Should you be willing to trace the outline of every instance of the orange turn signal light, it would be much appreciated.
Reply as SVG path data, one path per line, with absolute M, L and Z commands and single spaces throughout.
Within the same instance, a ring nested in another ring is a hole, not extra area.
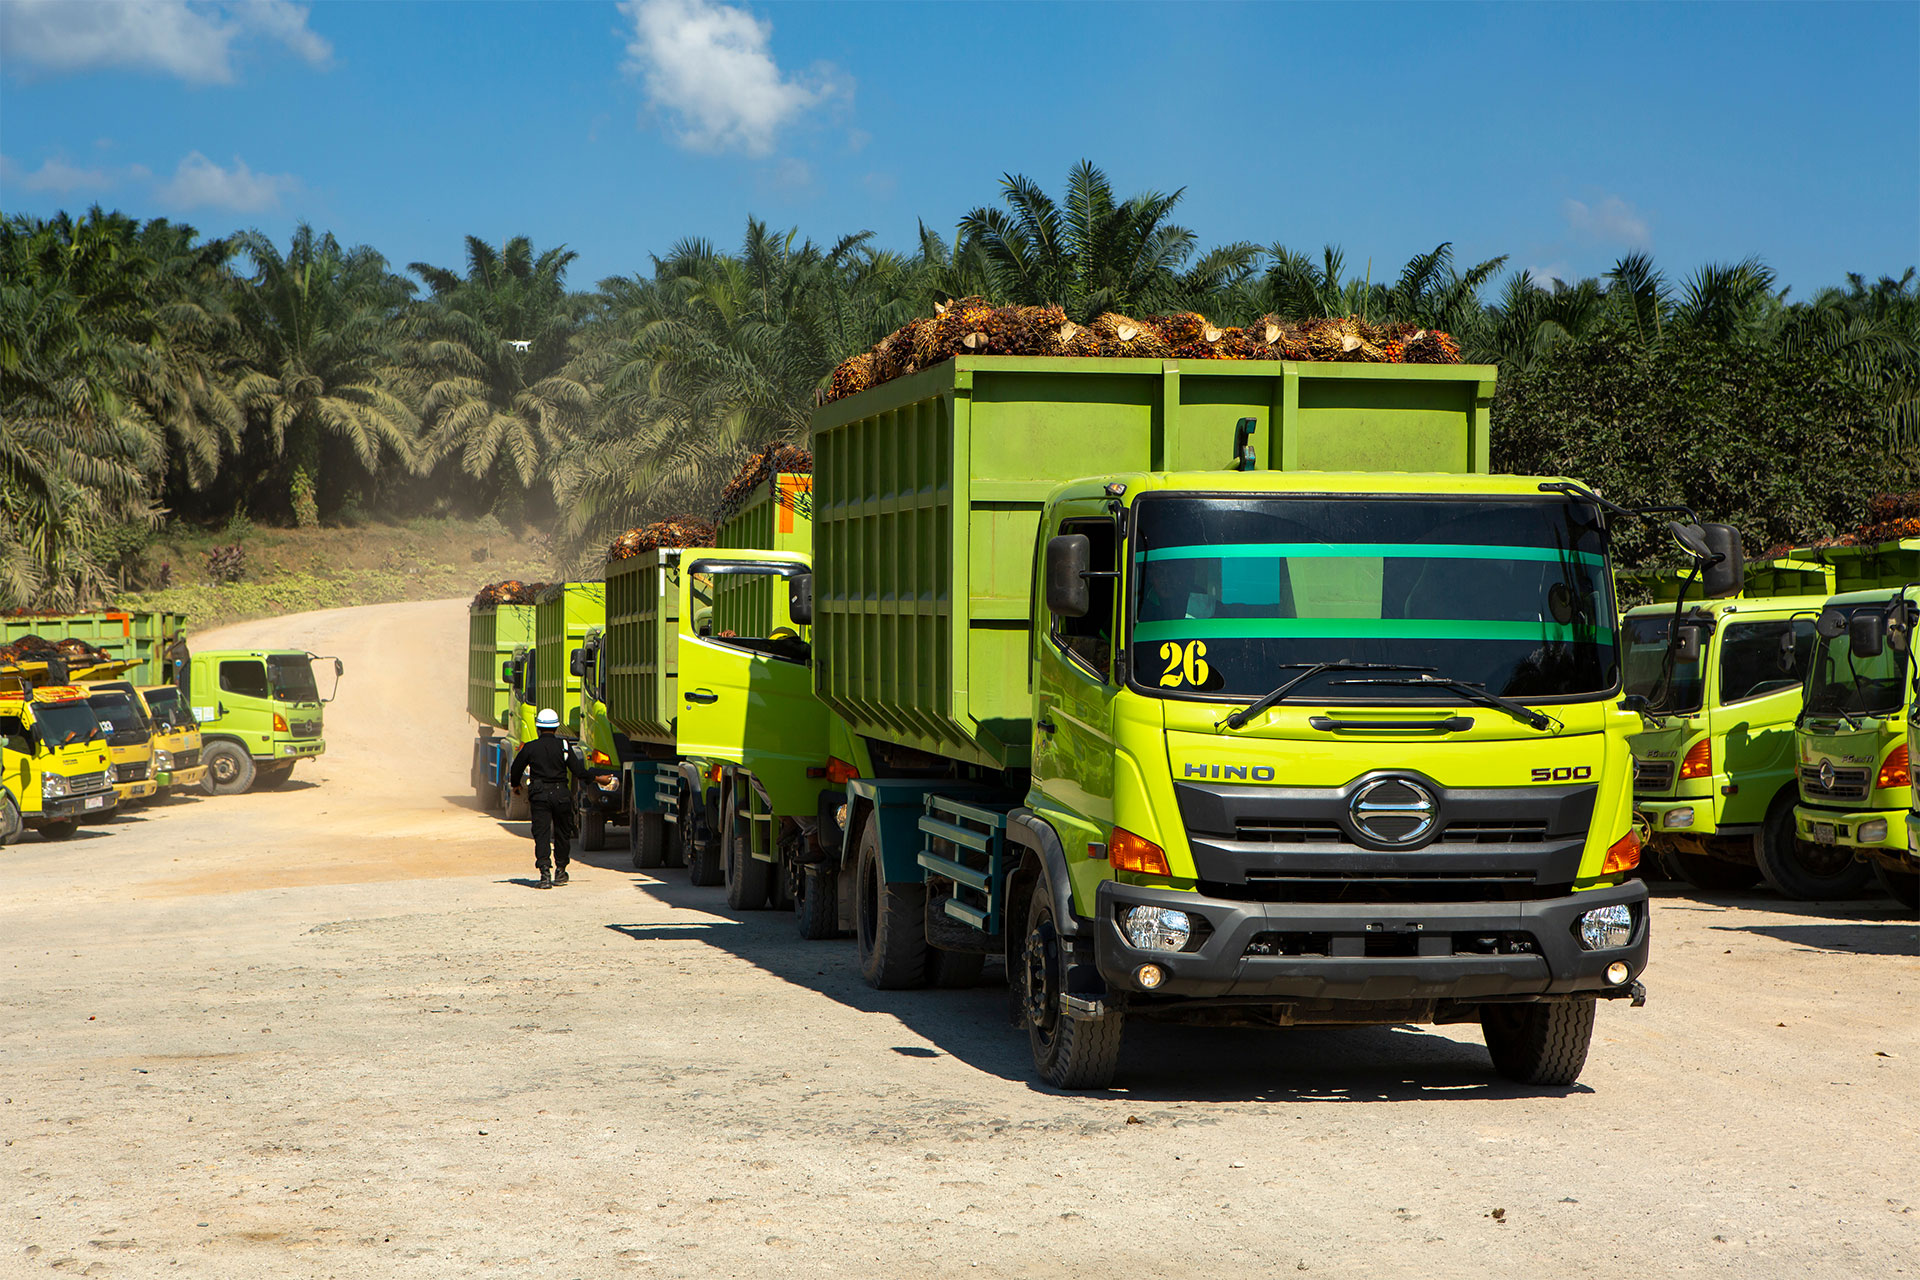
M 1891 752 L 1881 767 L 1876 782 L 1877 788 L 1885 789 L 1911 786 L 1912 781 L 1909 748 L 1907 743 L 1902 743 Z
M 1108 861 L 1116 871 L 1128 871 L 1170 877 L 1171 872 L 1164 852 L 1159 846 L 1122 828 L 1114 827 L 1109 844 Z
M 273 715 L 273 728 L 275 732 L 286 733 L 290 732 L 288 722 L 282 714 L 276 712 Z
M 1635 870 L 1641 861 L 1641 845 L 1637 833 L 1630 829 L 1623 837 L 1612 845 L 1607 852 L 1601 872 L 1603 876 Z
M 1681 779 L 1691 779 L 1711 776 L 1713 770 L 1710 739 L 1702 739 L 1688 751 L 1680 766 L 1679 775 Z
M 850 763 L 839 758 L 829 757 L 825 775 L 830 782 L 836 785 L 842 785 L 861 776 L 858 769 Z
M 589 757 L 591 764 L 604 766 L 612 763 L 612 759 L 606 752 L 595 749 Z

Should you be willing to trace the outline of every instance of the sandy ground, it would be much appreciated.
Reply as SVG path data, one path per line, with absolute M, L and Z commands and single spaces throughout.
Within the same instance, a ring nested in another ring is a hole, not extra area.
M 787 916 L 727 912 L 720 892 L 632 872 L 621 855 L 589 855 L 565 890 L 533 892 L 527 830 L 475 812 L 467 789 L 463 604 L 445 601 L 310 614 L 234 628 L 201 643 L 288 643 L 343 657 L 349 670 L 328 719 L 329 754 L 279 792 L 170 802 L 61 845 L 30 837 L 0 854 L 1 1275 L 394 1277 L 1015 1276 L 1897 1276 L 1920 1268 L 1920 931 L 1885 899 L 1811 907 L 1755 893 L 1706 900 L 1661 888 L 1647 1008 L 1605 1007 L 1584 1082 L 1572 1090 L 1523 1090 L 1497 1082 L 1467 1029 L 1257 1032 L 1133 1029 L 1119 1089 L 1076 1097 L 1034 1086 L 999 990 L 875 994 L 859 983 L 848 942 L 804 943 Z

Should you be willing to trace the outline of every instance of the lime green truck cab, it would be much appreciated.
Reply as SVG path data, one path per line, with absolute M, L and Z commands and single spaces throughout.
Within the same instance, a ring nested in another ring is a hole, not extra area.
M 874 771 L 847 782 L 841 853 L 863 977 L 879 988 L 967 982 L 987 954 L 1002 956 L 1039 1076 L 1064 1088 L 1108 1083 L 1128 1018 L 1223 1020 L 1262 1025 L 1480 1022 L 1498 1071 L 1529 1083 L 1570 1083 L 1584 1064 L 1598 998 L 1638 997 L 1650 926 L 1632 819 L 1630 737 L 1643 726 L 1622 701 L 1606 504 L 1571 481 L 1487 474 L 1494 369 L 1481 367 L 964 356 L 820 408 L 814 417 L 814 575 L 790 600 L 811 625 L 815 690 L 867 745 Z
M 1816 622 L 1818 639 L 1807 681 L 1796 738 L 1800 801 L 1792 814 L 1799 839 L 1834 855 L 1860 859 L 1897 899 L 1911 903 L 1920 889 L 1905 827 L 1914 804 L 1909 740 L 1914 628 L 1920 624 L 1920 539 L 1908 539 L 1876 547 L 1828 549 L 1839 570 L 1839 592 L 1827 601 Z
M 323 705 L 333 700 L 345 668 L 338 658 L 301 651 L 237 650 L 197 650 L 174 657 L 175 681 L 202 732 L 203 791 L 212 795 L 242 794 L 258 783 L 272 788 L 288 781 L 297 763 L 324 755 Z M 332 683 L 323 697 L 313 668 L 316 661 L 332 664 Z
M 793 584 L 812 580 L 811 474 L 790 470 L 771 474 L 747 491 L 718 524 L 717 550 L 699 553 L 682 583 L 678 747 L 716 773 L 717 856 L 728 903 L 736 909 L 793 908 L 803 938 L 838 937 L 849 882 L 838 876 L 839 828 L 832 816 L 845 801 L 844 784 L 873 770 L 865 743 L 819 699 L 813 688 L 811 626 L 793 615 Z M 712 610 L 707 626 L 695 626 L 691 595 L 696 583 L 710 583 Z
M 515 807 L 507 776 L 508 767 L 519 746 L 533 733 L 531 718 L 538 708 L 529 711 L 521 690 L 529 652 L 535 637 L 535 608 L 534 604 L 474 603 L 469 610 L 468 714 L 478 725 L 469 773 L 478 804 L 484 811 L 507 812 Z
M 536 598 L 534 647 L 534 709 L 552 708 L 561 719 L 560 734 L 580 742 L 583 756 L 590 764 L 611 767 L 618 761 L 618 743 L 613 743 L 602 700 L 589 697 L 586 661 L 588 638 L 605 631 L 605 584 L 594 580 L 551 584 Z M 607 824 L 627 817 L 619 778 L 577 785 L 574 796 L 583 850 L 598 851 L 605 849 Z
M 1826 600 L 1832 572 L 1802 557 L 1750 563 L 1741 595 L 1726 599 L 1673 599 L 1631 609 L 1623 617 L 1626 693 L 1645 699 L 1646 730 L 1633 737 L 1635 803 L 1651 845 L 1674 875 L 1699 889 L 1720 890 L 1748 887 L 1761 877 L 1791 896 L 1844 896 L 1860 889 L 1861 875 L 1851 865 L 1798 844 L 1791 813 L 1798 798 L 1794 729 L 1801 710 L 1802 688 L 1814 645 L 1814 620 Z
M 0 688 L 0 846 L 12 842 L 25 830 L 35 830 L 51 841 L 72 838 L 82 820 L 90 820 L 112 812 L 119 801 L 113 787 L 108 747 L 83 690 L 73 686 L 14 687 Z

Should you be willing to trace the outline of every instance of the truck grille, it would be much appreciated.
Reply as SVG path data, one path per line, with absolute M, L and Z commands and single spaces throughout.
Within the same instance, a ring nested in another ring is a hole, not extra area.
M 108 774 L 104 771 L 94 772 L 68 776 L 67 781 L 70 794 L 83 794 L 107 790 L 109 786 Z
M 148 776 L 151 762 L 134 762 L 113 765 L 114 782 L 122 783 L 144 781 Z
M 1334 822 L 1270 820 L 1235 824 L 1235 838 L 1241 842 L 1276 844 L 1352 844 L 1343 828 Z M 1546 839 L 1547 831 L 1544 823 L 1526 824 L 1499 822 L 1456 821 L 1445 825 L 1433 844 L 1488 844 L 1537 843 Z
M 303 738 L 318 737 L 322 729 L 322 722 L 319 718 L 310 720 L 296 721 L 289 721 L 289 731 L 292 736 Z
M 1799 779 L 1803 795 L 1811 800 L 1857 801 L 1866 799 L 1869 793 L 1870 770 L 1864 768 L 1852 768 L 1834 769 L 1831 788 L 1822 784 L 1819 766 L 1801 765 L 1799 771 Z
M 199 766 L 200 754 L 199 748 L 174 752 L 173 757 L 173 766 L 176 771 L 191 769 Z
M 1633 787 L 1634 794 L 1663 794 L 1670 790 L 1674 782 L 1675 764 L 1670 760 L 1635 760 Z

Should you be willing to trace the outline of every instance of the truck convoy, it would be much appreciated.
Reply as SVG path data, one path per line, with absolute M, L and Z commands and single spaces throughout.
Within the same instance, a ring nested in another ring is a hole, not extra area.
M 1129 1018 L 1291 1025 L 1479 1021 L 1499 1071 L 1520 1081 L 1570 1083 L 1584 1064 L 1598 999 L 1637 997 L 1650 942 L 1632 815 L 1630 738 L 1644 726 L 1623 704 L 1608 551 L 1610 521 L 1634 514 L 1563 478 L 1490 476 L 1488 420 L 1495 371 L 1485 366 L 962 356 L 827 405 L 814 416 L 810 544 L 657 549 L 608 563 L 605 650 L 608 717 L 647 759 L 629 771 L 637 865 L 657 866 L 682 849 L 697 881 L 719 874 L 739 906 L 811 902 L 816 934 L 851 928 L 863 977 L 878 988 L 966 983 L 999 956 L 1040 1076 L 1066 1088 L 1107 1083 Z M 1674 525 L 1717 599 L 1740 586 L 1738 536 L 1724 526 Z

